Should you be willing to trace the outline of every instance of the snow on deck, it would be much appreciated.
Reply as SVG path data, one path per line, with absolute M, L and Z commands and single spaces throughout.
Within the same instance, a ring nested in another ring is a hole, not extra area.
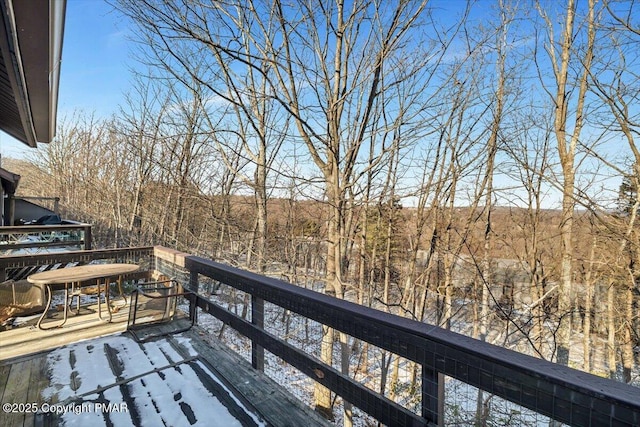
M 200 332 L 191 331 L 181 335 L 168 337 L 144 343 L 138 343 L 128 334 L 115 335 L 74 343 L 46 353 L 0 365 L 0 394 L 3 405 L 14 404 L 16 411 L 7 411 L 11 420 L 7 425 L 30 425 L 42 423 L 55 425 L 174 426 L 204 425 L 211 426 L 274 425 L 298 425 L 302 419 L 306 425 L 324 425 L 308 408 L 301 408 L 276 385 L 220 348 L 213 348 L 199 339 Z
M 242 426 L 202 382 L 190 363 L 197 363 L 208 376 L 215 377 L 208 369 L 196 360 L 185 359 L 166 341 L 157 341 L 139 345 L 128 337 L 118 336 L 93 340 L 89 343 L 79 344 L 53 351 L 47 358 L 47 364 L 54 367 L 51 376 L 51 384 L 43 393 L 44 400 L 58 401 L 71 407 L 84 404 L 100 409 L 99 403 L 111 404 L 112 411 L 80 411 L 79 415 L 71 411 L 62 414 L 61 418 L 66 425 L 95 425 L 103 418 L 116 424 L 125 423 L 130 424 L 137 418 L 143 426 L 203 424 L 225 426 Z M 261 424 L 256 416 L 256 424 Z

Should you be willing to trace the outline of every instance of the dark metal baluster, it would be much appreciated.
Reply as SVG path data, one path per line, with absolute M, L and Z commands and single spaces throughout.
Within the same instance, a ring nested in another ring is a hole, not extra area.
M 444 375 L 429 367 L 422 365 L 422 417 L 426 419 L 430 422 L 438 426 L 444 426 Z
M 252 324 L 262 329 L 264 328 L 264 300 L 256 297 L 252 295 L 251 300 L 251 318 Z M 263 348 L 252 341 L 252 367 L 262 372 L 264 371 L 264 348 Z

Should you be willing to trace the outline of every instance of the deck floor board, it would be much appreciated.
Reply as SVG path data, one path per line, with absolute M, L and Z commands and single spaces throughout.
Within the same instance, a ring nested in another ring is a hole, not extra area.
M 85 405 L 89 408 L 99 405 L 124 405 L 127 410 L 110 412 L 91 410 L 87 413 L 58 415 L 40 413 L 4 414 L 0 419 L 0 427 L 56 425 L 72 420 L 85 425 L 140 425 L 143 421 L 149 425 L 213 425 L 207 412 L 216 404 L 242 425 L 254 425 L 257 419 L 266 425 L 285 426 L 322 426 L 328 423 L 309 408 L 305 407 L 274 381 L 252 369 L 246 361 L 213 338 L 208 343 L 203 340 L 204 332 L 197 327 L 181 334 L 160 336 L 143 343 L 135 341 L 133 335 L 125 332 L 127 315 L 123 312 L 115 314 L 113 325 L 98 320 L 96 314 L 70 317 L 64 328 L 44 331 L 29 327 L 0 332 L 0 394 L 3 403 L 34 403 Z M 151 334 L 171 332 L 175 327 L 157 325 L 148 327 Z
M 82 340 L 126 331 L 128 316 L 128 310 L 121 310 L 113 314 L 113 319 L 110 324 L 99 319 L 92 305 L 89 309 L 90 314 L 70 315 L 65 325 L 61 327 L 48 330 L 40 330 L 35 325 L 36 319 L 34 318 L 25 325 L 8 330 L 0 332 L 0 362 L 10 359 L 56 348 Z M 48 318 L 42 322 L 46 326 L 47 322 L 56 321 L 60 313 L 56 313 L 54 321 Z M 83 311 L 87 314 L 87 308 Z
M 49 369 L 48 368 L 45 355 L 40 355 L 40 357 L 36 357 L 32 359 L 33 363 L 31 371 L 31 375 L 27 397 L 27 402 L 37 403 L 39 407 L 43 402 L 41 392 L 48 384 Z M 24 426 L 32 426 L 35 422 L 35 415 L 33 412 L 25 413 Z
M 32 403 L 27 400 L 32 368 L 35 362 L 35 359 L 21 361 L 11 367 L 3 395 L 3 403 Z M 0 422 L 0 427 L 16 425 L 23 426 L 26 412 L 17 411 L 6 414 L 3 409 L 3 416 Z

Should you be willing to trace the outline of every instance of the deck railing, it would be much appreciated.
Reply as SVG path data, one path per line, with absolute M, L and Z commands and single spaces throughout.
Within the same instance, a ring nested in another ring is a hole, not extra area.
M 20 255 L 0 256 L 0 282 L 10 279 L 15 280 L 21 280 L 36 272 L 85 264 L 98 260 L 109 262 L 134 263 L 141 265 L 141 271 L 146 272 L 151 268 L 154 251 L 152 247 L 137 247 L 135 248 L 111 249 L 42 253 L 35 255 Z
M 194 300 L 202 312 L 213 315 L 252 341 L 252 363 L 255 369 L 263 369 L 265 349 L 383 423 L 389 425 L 446 425 L 444 396 L 447 376 L 559 422 L 576 426 L 640 426 L 640 389 L 502 348 L 430 325 L 358 305 L 267 277 L 198 257 L 159 247 L 40 255 L 25 258 L 0 256 L 0 276 L 14 274 L 29 263 L 42 266 L 57 262 L 86 262 L 89 258 L 144 263 L 149 270 L 174 278 L 197 295 Z M 421 403 L 419 414 L 385 397 L 273 334 L 264 325 L 264 305 L 265 301 L 332 328 L 418 364 L 421 372 Z M 246 320 L 228 310 L 199 289 L 205 281 L 215 281 L 251 295 L 251 321 Z
M 440 328 L 341 300 L 284 282 L 205 259 L 156 247 L 156 269 L 173 277 L 180 277 L 186 287 L 198 294 L 199 278 L 203 276 L 251 295 L 251 322 L 244 320 L 203 295 L 197 297 L 197 307 L 221 320 L 251 340 L 253 368 L 261 369 L 264 364 L 262 347 L 272 353 L 384 424 L 391 425 L 442 425 L 446 423 L 444 416 L 444 376 L 450 377 L 562 423 L 575 426 L 640 426 L 640 389 L 483 342 Z M 264 327 L 264 300 L 421 365 L 422 389 L 421 412 L 417 414 L 379 394 L 266 331 Z
M 88 250 L 92 249 L 92 240 L 91 225 L 82 223 L 68 223 L 70 224 L 50 225 L 41 225 L 7 226 L 0 227 L 0 255 L 10 255 L 27 251 L 33 253 L 50 251 L 51 249 L 70 248 L 75 248 L 83 250 Z

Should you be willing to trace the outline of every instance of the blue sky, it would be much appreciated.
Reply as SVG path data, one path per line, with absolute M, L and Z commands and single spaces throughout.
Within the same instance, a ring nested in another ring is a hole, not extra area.
M 58 122 L 77 111 L 93 112 L 101 118 L 116 112 L 130 86 L 131 74 L 129 67 L 135 66 L 136 62 L 131 57 L 131 47 L 129 27 L 105 0 L 68 0 L 61 70 L 58 109 Z M 35 151 L 0 131 L 0 154 L 4 157 L 23 157 Z M 445 18 L 438 23 L 447 26 L 447 19 L 456 20 L 465 4 L 463 0 L 440 0 L 431 3 L 434 7 L 453 12 L 439 15 Z M 479 4 L 488 6 L 473 8 L 472 19 L 482 22 L 491 10 L 492 1 L 480 0 Z M 626 153 L 626 147 L 608 143 L 602 150 Z M 616 183 L 612 188 L 618 188 Z
M 130 85 L 131 78 L 130 67 L 137 63 L 131 59 L 131 43 L 128 39 L 128 26 L 105 0 L 67 0 L 67 6 L 58 103 L 58 122 L 78 109 L 89 113 L 93 112 L 98 116 L 108 116 L 116 111 Z M 0 131 L 0 154 L 4 157 L 24 157 L 35 150 Z M 480 14 L 485 13 L 485 9 L 480 9 Z M 456 7 L 461 7 L 465 3 L 459 3 Z M 452 18 L 458 16 L 453 13 Z M 435 7 L 440 7 L 436 2 Z
M 126 35 L 126 27 L 108 4 L 101 0 L 68 0 L 62 58 L 58 108 L 58 121 L 78 109 L 96 113 L 101 116 L 108 116 L 116 109 L 128 87 L 130 79 L 128 66 L 132 63 Z M 34 150 L 0 131 L 0 155 L 8 157 L 21 157 Z

